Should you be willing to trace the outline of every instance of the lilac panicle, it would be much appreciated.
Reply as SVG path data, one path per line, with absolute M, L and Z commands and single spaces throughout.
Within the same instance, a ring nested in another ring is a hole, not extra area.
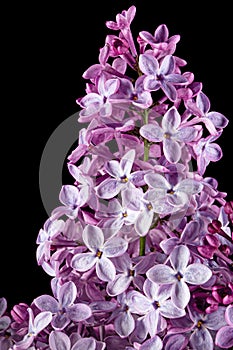
M 233 247 L 232 237 L 233 227 L 233 203 L 225 192 L 219 191 L 217 179 L 205 174 L 209 164 L 220 160 L 224 154 L 218 142 L 229 122 L 223 114 L 211 110 L 211 102 L 204 92 L 202 82 L 196 81 L 194 73 L 185 70 L 187 62 L 175 54 L 181 35 L 170 35 L 167 24 L 160 24 L 153 33 L 143 30 L 135 34 L 132 30 L 132 23 L 136 14 L 136 7 L 132 6 L 116 15 L 115 21 L 107 20 L 105 24 L 111 32 L 107 34 L 96 61 L 84 71 L 82 76 L 86 84 L 84 94 L 75 100 L 80 109 L 78 122 L 88 124 L 80 129 L 75 147 L 67 157 L 67 169 L 72 178 L 71 183 L 62 185 L 58 195 L 61 205 L 55 208 L 38 233 L 36 241 L 36 261 L 51 278 L 51 294 L 38 295 L 30 304 L 18 303 L 8 312 L 6 298 L 0 297 L 0 350 L 7 350 L 162 350 L 204 350 L 227 349 L 233 347 L 233 278 L 232 269 Z

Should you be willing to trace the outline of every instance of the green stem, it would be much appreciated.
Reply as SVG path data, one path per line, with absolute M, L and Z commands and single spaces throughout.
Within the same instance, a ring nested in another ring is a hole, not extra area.
M 145 254 L 146 238 L 146 236 L 142 236 L 144 237 L 140 237 L 139 255 L 142 256 L 146 255 Z M 148 141 L 149 140 L 144 139 L 144 161 L 148 161 L 149 159 L 149 155 L 150 145 Z M 148 124 L 148 115 L 149 111 L 147 110 L 144 111 L 143 119 L 144 125 L 147 124 Z
M 144 256 L 145 254 L 146 238 L 146 236 L 142 236 L 144 237 L 140 237 L 140 241 L 139 254 L 140 256 Z

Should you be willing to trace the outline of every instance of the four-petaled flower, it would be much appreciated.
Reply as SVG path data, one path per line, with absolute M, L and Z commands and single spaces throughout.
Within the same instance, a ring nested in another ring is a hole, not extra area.
M 151 54 L 146 53 L 139 56 L 139 67 L 143 74 L 146 76 L 144 80 L 144 86 L 145 90 L 152 91 L 156 91 L 161 88 L 165 94 L 171 101 L 175 101 L 177 97 L 177 93 L 175 85 L 178 85 L 187 83 L 187 79 L 180 74 L 174 73 L 175 67 L 175 60 L 172 55 L 168 55 L 163 58 L 161 65 L 159 63 L 157 59 Z
M 49 311 L 53 313 L 53 317 L 51 324 L 55 330 L 61 330 L 65 328 L 71 321 L 78 322 L 82 321 L 88 318 L 93 314 L 89 306 L 83 303 L 79 303 L 75 302 L 77 295 L 77 289 L 73 281 L 68 281 L 58 288 L 57 300 L 53 297 L 49 295 L 43 295 L 33 300 L 38 309 L 42 311 Z
M 191 142 L 197 137 L 198 131 L 192 126 L 182 126 L 181 121 L 181 117 L 175 106 L 173 106 L 164 115 L 162 120 L 161 127 L 157 124 L 146 124 L 140 128 L 140 133 L 143 137 L 151 142 L 162 142 L 163 151 L 166 158 L 170 163 L 176 163 L 180 160 L 182 148 L 182 144 Z
M 196 285 L 201 285 L 208 281 L 212 275 L 211 271 L 208 267 L 201 263 L 195 263 L 188 265 L 190 257 L 190 253 L 188 248 L 183 245 L 175 247 L 169 257 L 170 259 L 171 266 L 160 264 L 156 265 L 148 270 L 146 276 L 153 282 L 159 284 L 172 284 L 171 297 L 172 302 L 179 308 L 183 309 L 188 305 L 190 298 L 190 290 L 187 284 Z
M 136 171 L 132 173 L 131 172 L 133 165 L 135 157 L 136 152 L 132 149 L 125 154 L 119 162 L 115 160 L 109 161 L 105 164 L 105 172 L 112 176 L 112 178 L 108 178 L 101 182 L 96 188 L 96 192 L 98 197 L 108 199 L 115 197 L 122 190 L 129 186 L 142 185 L 144 184 L 144 173 L 146 172 L 140 171 Z
M 116 270 L 114 265 L 109 258 L 120 256 L 125 253 L 128 247 L 128 243 L 123 239 L 119 237 L 114 237 L 104 242 L 104 235 L 101 229 L 98 227 L 90 225 L 87 225 L 83 232 L 83 240 L 87 248 L 92 252 L 83 253 L 79 253 L 73 256 L 71 263 L 71 265 L 76 271 L 84 272 L 89 270 L 96 265 L 96 273 L 100 280 L 105 281 L 110 281 L 114 279 L 116 274 Z

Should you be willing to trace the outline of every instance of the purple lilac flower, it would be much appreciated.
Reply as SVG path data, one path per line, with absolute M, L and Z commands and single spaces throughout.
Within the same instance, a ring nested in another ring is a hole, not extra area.
M 156 258 L 155 254 L 151 254 L 144 257 L 137 262 L 130 258 L 129 253 L 124 253 L 121 257 L 117 258 L 113 258 L 114 264 L 116 268 L 117 272 L 115 279 L 112 281 L 108 282 L 106 289 L 109 296 L 115 296 L 120 294 L 126 291 L 132 282 L 136 289 L 142 290 L 143 285 L 145 280 L 144 274 L 154 263 Z
M 215 344 L 220 347 L 226 349 L 233 347 L 233 305 L 229 305 L 226 309 L 225 314 L 225 318 L 227 325 L 225 326 L 220 327 L 218 331 L 217 332 L 215 340 Z
M 123 255 L 127 249 L 128 243 L 123 239 L 119 237 L 114 237 L 104 242 L 104 235 L 101 229 L 98 227 L 87 225 L 83 232 L 83 240 L 86 246 L 91 252 L 85 253 L 79 253 L 74 255 L 71 262 L 71 266 L 76 270 L 82 272 L 89 271 L 92 267 L 96 266 L 96 273 L 100 280 L 106 281 L 110 281 L 114 279 L 116 274 L 115 266 L 109 258 L 111 258 Z
M 140 133 L 143 137 L 151 142 L 162 142 L 163 147 L 163 151 L 166 158 L 170 163 L 176 163 L 180 160 L 181 156 L 182 144 L 191 142 L 196 138 L 197 134 L 197 130 L 193 127 L 186 127 L 182 126 L 181 122 L 181 118 L 179 113 L 175 107 L 173 106 L 166 112 L 162 120 L 161 127 L 157 124 L 146 124 L 140 128 Z
M 107 162 L 105 166 L 105 171 L 113 178 L 108 178 L 101 182 L 96 188 L 96 192 L 98 197 L 108 199 L 115 197 L 122 190 L 126 188 L 131 185 L 132 186 L 144 184 L 144 171 L 136 171 L 132 173 L 131 172 L 133 165 L 135 157 L 135 150 L 132 149 L 125 154 L 121 159 L 120 162 L 114 160 Z
M 221 133 L 221 132 L 215 135 L 210 135 L 206 138 L 202 138 L 196 143 L 193 146 L 194 151 L 197 157 L 197 161 L 198 171 L 200 175 L 204 175 L 207 166 L 208 166 L 210 162 L 215 162 L 219 161 L 222 157 L 222 151 L 221 147 L 217 144 L 212 141 L 214 141 L 220 137 Z
M 218 310 L 210 314 L 205 315 L 201 315 L 197 313 L 192 313 L 191 318 L 194 323 L 193 331 L 190 337 L 190 344 L 194 349 L 201 350 L 207 349 L 214 350 L 214 342 L 212 337 L 211 332 L 215 331 L 224 326 L 226 323 L 225 318 L 224 320 L 225 308 L 223 307 L 219 307 Z
M 129 336 L 133 331 L 135 327 L 135 320 L 132 314 L 132 310 L 134 310 L 130 296 L 129 297 L 127 293 L 123 293 L 117 296 L 117 300 L 119 304 L 119 308 L 113 312 L 111 317 L 109 321 L 114 320 L 114 328 L 116 332 L 119 336 L 123 338 Z
M 175 52 L 176 48 L 176 44 L 178 43 L 180 39 L 180 35 L 176 35 L 172 36 L 169 39 L 169 31 L 166 25 L 162 24 L 155 29 L 154 35 L 146 31 L 143 31 L 139 32 L 139 35 L 137 39 L 140 45 L 140 53 L 144 53 L 147 46 L 148 44 L 152 48 L 154 56 L 158 59 L 159 59 L 167 55 L 171 55 Z
M 92 337 L 81 338 L 74 342 L 72 342 L 68 335 L 63 332 L 59 331 L 52 331 L 49 336 L 49 345 L 51 349 L 52 350 L 102 350 L 106 347 L 105 346 L 103 342 L 98 341 Z
M 152 337 L 141 344 L 137 343 L 134 343 L 134 347 L 126 347 L 125 350 L 162 350 L 163 348 L 163 343 L 159 336 L 155 335 L 156 336 Z
M 119 80 L 114 78 L 109 80 L 105 81 L 105 76 L 101 75 L 98 80 L 98 92 L 93 92 L 89 93 L 80 100 L 77 100 L 77 102 L 83 109 L 79 112 L 80 117 L 79 118 L 80 122 L 89 122 L 94 116 L 99 115 L 102 119 L 111 116 L 112 112 L 111 96 L 118 90 L 119 86 Z
M 181 317 L 185 315 L 185 310 L 179 308 L 171 301 L 170 297 L 171 295 L 172 285 L 165 284 L 159 285 L 154 283 L 147 279 L 143 285 L 143 289 L 144 295 L 137 291 L 133 291 L 129 294 L 134 308 L 134 312 L 138 313 L 143 316 L 143 320 L 146 330 L 152 338 L 156 334 L 157 334 L 165 330 L 167 326 L 166 318 L 168 319 L 173 318 L 177 318 Z
M 166 254 L 170 255 L 170 254 L 175 247 L 181 244 L 186 246 L 191 250 L 194 245 L 195 247 L 198 243 L 198 241 L 200 230 L 200 226 L 198 222 L 198 221 L 193 220 L 195 221 L 191 221 L 186 225 L 181 234 L 180 237 L 174 236 L 176 237 L 171 237 L 163 240 L 160 244 L 160 246 L 165 253 Z
M 89 194 L 88 193 L 88 189 L 85 187 L 80 190 L 75 186 L 71 185 L 63 185 L 60 192 L 59 197 L 60 202 L 65 205 L 56 208 L 52 211 L 52 215 L 51 216 L 55 219 L 65 214 L 67 216 L 72 219 L 74 219 L 77 217 L 80 207 L 81 207 L 87 202 Z
M 209 111 L 211 106 L 209 98 L 201 91 L 200 91 L 196 99 L 196 104 L 200 112 L 200 117 L 204 117 L 208 119 L 214 126 L 217 130 L 221 129 L 226 127 L 229 121 L 228 120 L 224 115 L 218 112 L 213 111 Z
M 109 29 L 116 30 L 120 30 L 122 34 L 122 35 L 128 43 L 131 50 L 133 56 L 137 56 L 137 53 L 132 35 L 130 28 L 130 25 L 134 18 L 136 13 L 136 8 L 135 6 L 131 6 L 127 11 L 125 10 L 121 13 L 116 15 L 116 22 L 110 21 L 106 21 L 106 25 Z
M 173 249 L 173 250 L 169 257 L 171 263 L 171 267 L 167 265 L 161 264 L 156 265 L 148 270 L 146 275 L 152 282 L 160 284 L 172 284 L 171 299 L 174 304 L 179 308 L 183 309 L 188 305 L 190 298 L 190 291 L 189 287 L 186 283 L 193 285 L 199 285 L 203 284 L 209 280 L 212 274 L 211 270 L 203 264 L 199 263 L 195 263 L 188 265 L 190 258 L 190 253 L 188 248 L 184 245 L 180 245 Z
M 157 219 L 156 209 L 157 209 L 155 205 L 155 208 L 153 204 L 151 201 L 147 200 L 147 193 L 143 193 L 142 189 L 140 188 L 129 188 L 122 192 L 122 196 L 127 204 L 127 207 L 132 211 L 137 213 L 137 216 L 134 223 L 134 227 L 138 235 L 143 236 L 144 236 L 148 233 L 153 221 L 153 219 Z
M 177 211 L 186 206 L 191 200 L 192 196 L 200 192 L 203 187 L 202 183 L 197 181 L 193 179 L 184 179 L 180 181 L 175 185 L 170 184 L 165 177 L 159 174 L 149 173 L 144 176 L 144 178 L 146 183 L 148 184 L 150 188 L 147 192 L 146 196 L 147 200 L 152 203 L 156 212 L 160 214 L 166 214 Z
M 125 226 L 129 226 L 133 225 L 136 221 L 140 212 L 137 210 L 131 210 L 128 204 L 124 195 L 127 190 L 122 191 L 122 204 L 115 198 L 114 198 L 108 202 L 108 206 L 102 205 L 100 203 L 100 207 L 95 216 L 100 219 L 99 225 L 103 231 L 105 238 L 109 238 L 121 230 L 121 228 Z
M 37 261 L 40 266 L 44 261 L 48 261 L 50 259 L 51 253 L 51 246 L 53 242 L 54 239 L 63 231 L 65 224 L 66 223 L 62 220 L 53 220 L 50 218 L 46 220 L 46 221 L 43 228 L 39 232 L 36 242 L 38 246 L 36 253 Z
M 138 107 L 144 109 L 149 108 L 152 104 L 153 102 L 150 91 L 145 91 L 143 85 L 144 79 L 143 75 L 136 80 L 134 86 L 132 82 L 127 79 L 120 79 L 120 84 L 119 89 L 115 95 L 113 95 L 113 98 L 117 99 L 119 103 L 129 103 L 129 102 L 136 107 Z
M 159 63 L 157 59 L 153 55 L 144 53 L 139 56 L 139 67 L 143 74 L 146 76 L 144 80 L 144 86 L 145 90 L 152 91 L 156 91 L 161 88 L 165 94 L 171 101 L 176 101 L 177 93 L 175 85 L 185 84 L 187 81 L 185 77 L 179 74 L 174 73 L 175 67 L 175 60 L 172 55 L 168 55 L 163 58 L 161 65 Z
M 13 350 L 20 350 L 29 349 L 30 346 L 33 342 L 35 337 L 45 328 L 49 325 L 52 320 L 52 313 L 49 311 L 45 311 L 41 312 L 34 317 L 34 316 L 33 312 L 31 308 L 28 308 L 29 317 L 28 330 L 27 334 L 25 335 L 23 339 L 19 341 L 13 346 Z
M 57 330 L 61 330 L 65 328 L 71 321 L 78 322 L 85 320 L 91 316 L 92 312 L 89 306 L 83 303 L 79 303 L 75 302 L 77 294 L 77 290 L 75 284 L 71 281 L 70 281 L 63 284 L 58 290 L 57 300 L 53 297 L 49 295 L 43 295 L 38 297 L 33 301 L 40 311 L 49 311 L 53 314 L 53 318 L 51 322 L 52 327 Z

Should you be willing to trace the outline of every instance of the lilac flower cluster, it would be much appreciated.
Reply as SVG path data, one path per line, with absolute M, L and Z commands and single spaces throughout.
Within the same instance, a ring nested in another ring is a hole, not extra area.
M 130 26 L 136 12 L 135 6 L 131 6 L 128 10 L 116 15 L 116 21 L 107 21 L 106 26 L 113 34 L 108 34 L 99 54 L 99 61 L 84 72 L 83 77 L 86 81 L 86 94 L 76 100 L 80 108 L 78 123 L 89 123 L 80 132 L 77 146 L 68 157 L 68 170 L 74 179 L 73 183 L 62 186 L 59 197 L 61 205 L 54 209 L 38 235 L 36 257 L 38 263 L 51 278 L 52 295 L 42 295 L 34 299 L 30 305 L 22 303 L 15 305 L 11 311 L 7 311 L 7 301 L 3 296 L 0 300 L 0 350 L 25 350 L 105 350 L 173 350 L 192 349 L 197 350 L 228 349 L 233 347 L 233 244 L 232 240 L 233 216 L 233 202 L 226 199 L 227 193 L 219 191 L 217 179 L 204 176 L 208 165 L 221 159 L 222 151 L 216 141 L 221 135 L 229 120 L 220 113 L 211 110 L 211 105 L 201 83 L 195 81 L 194 74 L 185 70 L 186 62 L 175 55 L 176 46 L 180 39 L 179 35 L 170 36 L 166 24 L 160 25 L 153 34 L 142 30 L 135 41 Z

